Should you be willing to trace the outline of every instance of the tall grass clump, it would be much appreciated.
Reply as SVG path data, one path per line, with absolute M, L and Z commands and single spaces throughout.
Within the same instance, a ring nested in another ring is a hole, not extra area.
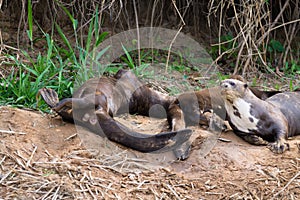
M 58 47 L 54 43 L 50 36 L 46 33 L 47 50 L 46 55 L 38 54 L 36 58 L 32 58 L 27 52 L 23 51 L 21 52 L 25 59 L 20 61 L 16 56 L 8 55 L 6 56 L 12 61 L 13 66 L 10 74 L 6 77 L 1 80 L 1 84 L 0 91 L 1 89 L 0 104 L 8 104 L 20 107 L 36 108 L 36 95 L 39 89 L 45 87 L 49 86 L 57 91 L 60 97 L 71 94 L 73 86 L 72 83 L 72 66 L 68 65 L 68 60 L 63 60 L 59 53 Z M 24 60 L 28 60 L 25 63 Z
M 59 98 L 72 96 L 75 81 L 83 82 L 95 75 L 94 70 L 90 70 L 88 67 L 90 60 L 98 61 L 108 48 L 108 47 L 99 52 L 97 51 L 97 47 L 105 38 L 108 33 L 106 32 L 101 33 L 99 27 L 100 22 L 98 21 L 99 15 L 98 9 L 96 9 L 89 24 L 89 28 L 86 41 L 84 44 L 80 42 L 80 38 L 77 34 L 77 22 L 68 11 L 64 9 L 72 22 L 75 39 L 75 43 L 68 38 L 61 27 L 57 23 L 53 28 L 51 35 L 42 31 L 43 33 L 43 37 L 37 39 L 33 38 L 33 34 L 32 25 L 29 26 L 28 35 L 32 48 L 32 43 L 37 40 L 45 40 L 45 52 L 33 53 L 21 50 L 19 55 L 6 55 L 11 62 L 12 67 L 9 75 L 6 76 L 0 80 L 0 92 L 1 90 L 0 101 L 0 105 L 11 105 L 20 107 L 37 108 L 37 102 L 36 97 L 38 90 L 44 87 L 48 87 L 57 91 Z M 62 43 L 54 40 L 54 34 L 55 30 L 59 35 Z M 42 110 L 46 110 L 46 106 L 43 103 L 38 107 Z M 31 17 L 28 16 L 30 20 L 32 16 L 29 11 L 28 13 Z

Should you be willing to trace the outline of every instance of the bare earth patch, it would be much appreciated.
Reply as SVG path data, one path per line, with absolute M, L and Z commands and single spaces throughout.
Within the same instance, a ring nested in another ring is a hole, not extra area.
M 218 141 L 212 150 L 205 157 L 201 156 L 203 151 L 203 138 L 210 133 L 198 127 L 193 127 L 194 135 L 198 136 L 190 157 L 187 161 L 172 162 L 172 153 L 144 154 L 125 148 L 108 141 L 72 124 L 62 122 L 59 117 L 53 118 L 47 115 L 35 112 L 7 107 L 0 107 L 0 197 L 6 199 L 160 199 L 296 199 L 300 199 L 300 154 L 296 144 L 300 142 L 300 137 L 296 137 L 290 140 L 291 150 L 281 155 L 275 155 L 265 147 L 252 146 L 242 141 L 231 132 L 222 133 L 221 137 L 231 142 Z M 148 118 L 139 116 L 132 116 L 127 124 L 148 132 L 159 132 L 167 126 L 164 120 L 152 121 Z

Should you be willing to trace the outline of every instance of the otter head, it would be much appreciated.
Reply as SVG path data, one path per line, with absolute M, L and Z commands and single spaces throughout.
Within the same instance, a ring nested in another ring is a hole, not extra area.
M 240 75 L 230 75 L 229 79 L 230 77 L 230 79 L 234 79 L 244 82 L 246 82 L 246 80 Z
M 245 83 L 239 80 L 235 79 L 226 79 L 221 82 L 221 93 L 224 99 L 228 100 L 229 102 L 233 102 L 235 99 L 244 97 L 245 94 L 248 90 L 248 85 Z
M 124 92 L 126 93 L 127 97 L 131 97 L 132 93 L 138 88 L 144 85 L 139 81 L 139 80 L 132 70 L 127 70 L 121 69 L 116 73 L 117 74 L 113 77 L 117 79 L 117 83 L 115 86 L 115 88 L 123 88 Z
M 135 81 L 139 81 L 139 80 L 133 71 L 131 70 L 120 69 L 114 76 L 114 78 L 119 80 L 122 81 L 129 81 L 127 82 L 131 81 L 133 83 L 137 82 Z

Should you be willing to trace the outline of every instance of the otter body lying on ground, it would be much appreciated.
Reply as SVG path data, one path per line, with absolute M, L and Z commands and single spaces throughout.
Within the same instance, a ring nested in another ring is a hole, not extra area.
M 300 134 L 300 92 L 286 92 L 277 94 L 265 100 L 258 99 L 249 88 L 246 83 L 233 79 L 228 79 L 221 82 L 222 96 L 224 100 L 229 122 L 235 133 L 249 143 L 259 145 L 268 145 L 271 151 L 278 153 L 282 153 L 288 149 L 290 145 L 286 142 L 286 138 Z
M 134 113 L 148 116 L 151 109 L 151 117 L 166 117 L 165 111 L 174 100 L 174 97 L 170 97 L 155 91 L 142 84 L 131 71 L 121 70 L 113 78 L 105 77 L 90 79 L 84 84 L 74 93 L 72 98 L 67 98 L 59 101 L 56 92 L 50 89 L 43 88 L 39 92 L 47 104 L 64 119 L 81 125 L 88 128 L 99 135 L 105 135 L 111 140 L 136 150 L 143 152 L 151 152 L 161 150 L 169 150 L 178 147 L 190 137 L 192 131 L 187 129 L 170 132 L 166 132 L 157 134 L 144 134 L 132 131 L 120 123 L 114 120 L 113 116 L 124 113 Z
M 214 87 L 212 88 L 204 89 L 199 91 L 182 93 L 177 98 L 170 106 L 168 112 L 168 121 L 171 127 L 172 127 L 172 131 L 176 131 L 184 129 L 188 126 L 194 126 L 203 125 L 207 127 L 211 131 L 216 131 L 220 133 L 223 130 L 227 128 L 224 121 L 228 119 L 224 101 L 221 95 L 221 87 Z M 174 152 L 183 160 L 188 158 L 191 149 L 190 148 L 192 141 L 187 141 L 179 148 Z M 262 91 L 250 86 L 250 89 L 258 98 L 263 100 L 280 92 L 281 91 Z M 234 76 L 235 79 L 243 80 L 243 78 L 239 76 Z
M 168 113 L 168 119 L 173 131 L 183 129 L 187 126 L 196 125 L 215 126 L 211 128 L 223 129 L 224 123 L 224 119 L 227 119 L 227 115 L 223 98 L 221 96 L 221 87 L 213 87 L 193 92 L 188 92 L 180 94 L 174 102 L 170 105 Z M 248 87 L 254 94 L 258 98 L 264 100 L 276 94 L 280 93 L 280 91 L 262 91 L 254 87 Z M 235 79 L 244 80 L 238 76 L 234 76 Z M 212 121 L 209 120 L 213 117 Z M 214 114 L 212 117 L 212 113 Z

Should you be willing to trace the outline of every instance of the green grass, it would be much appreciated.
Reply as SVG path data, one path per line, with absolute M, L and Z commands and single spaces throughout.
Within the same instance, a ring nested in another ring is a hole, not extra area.
M 21 60 L 19 56 L 11 55 L 6 55 L 11 62 L 11 73 L 7 76 L 0 80 L 0 105 L 10 105 L 18 107 L 24 107 L 48 111 L 48 108 L 43 101 L 37 101 L 36 97 L 38 90 L 44 87 L 52 88 L 57 92 L 60 99 L 71 96 L 76 87 L 80 85 L 92 77 L 99 76 L 104 73 L 113 74 L 117 72 L 120 68 L 128 68 L 133 70 L 138 76 L 155 78 L 154 72 L 146 69 L 153 63 L 165 63 L 167 52 L 161 52 L 161 50 L 151 49 L 145 49 L 141 50 L 141 62 L 137 60 L 137 54 L 136 50 L 130 52 L 123 46 L 124 55 L 120 57 L 119 62 L 110 64 L 109 66 L 102 66 L 99 61 L 111 46 L 99 50 L 99 45 L 107 38 L 108 32 L 100 32 L 99 12 L 97 8 L 92 17 L 88 26 L 88 31 L 83 47 L 77 32 L 78 26 L 78 22 L 64 6 L 60 5 L 71 21 L 74 34 L 74 38 L 70 39 L 59 25 L 55 23 L 51 34 L 45 33 L 40 27 L 40 31 L 44 34 L 42 38 L 34 38 L 33 27 L 33 23 L 36 23 L 32 15 L 31 1 L 28 0 L 28 16 L 29 30 L 27 31 L 31 46 L 30 50 L 35 51 L 33 47 L 34 42 L 38 41 L 45 40 L 44 52 L 34 54 L 30 54 L 25 51 L 21 51 Z M 170 69 L 182 73 L 188 73 L 192 70 L 187 66 L 182 57 L 172 55 L 173 60 L 170 65 Z M 54 32 L 58 33 L 59 41 L 54 40 Z M 139 67 L 137 63 L 142 63 Z
M 36 95 L 39 89 L 46 87 L 54 89 L 58 94 L 59 98 L 68 97 L 72 95 L 75 82 L 82 83 L 93 76 L 97 76 L 94 71 L 87 67 L 89 61 L 93 60 L 95 62 L 100 59 L 109 47 L 106 48 L 99 52 L 97 51 L 97 47 L 105 38 L 108 33 L 106 32 L 101 33 L 99 28 L 98 17 L 98 11 L 97 9 L 89 25 L 89 30 L 86 42 L 84 47 L 80 47 L 78 36 L 75 36 L 76 44 L 72 44 L 57 23 L 55 28 L 64 44 L 62 45 L 53 40 L 54 36 L 44 32 L 43 38 L 32 39 L 32 14 L 28 14 L 29 21 L 31 25 L 29 25 L 28 36 L 31 42 L 39 40 L 46 40 L 45 50 L 47 51 L 36 55 L 30 55 L 25 51 L 21 51 L 21 57 L 26 59 L 19 59 L 18 56 L 10 55 L 6 55 L 11 62 L 8 64 L 12 66 L 9 75 L 0 80 L 0 105 L 10 105 L 20 107 L 26 107 L 35 109 L 39 106 L 40 110 L 47 111 L 48 107 L 43 102 L 39 105 L 37 105 Z M 77 21 L 72 18 L 74 33 L 77 31 Z M 27 62 L 23 62 L 22 60 L 27 60 Z
M 35 38 L 33 27 L 35 25 L 39 27 L 33 16 L 32 9 L 32 0 L 28 0 L 28 12 L 27 16 L 28 26 L 27 34 L 31 45 L 30 51 L 35 51 L 34 44 L 36 41 L 45 40 L 45 47 L 46 51 L 36 54 L 30 54 L 23 50 L 21 57 L 28 62 L 24 62 L 16 56 L 12 55 L 6 55 L 12 62 L 11 74 L 0 80 L 0 105 L 11 105 L 19 107 L 38 108 L 45 111 L 49 108 L 41 101 L 37 103 L 36 96 L 38 90 L 44 87 L 52 88 L 57 92 L 60 99 L 71 96 L 74 90 L 84 82 L 92 77 L 98 77 L 105 73 L 110 74 L 114 74 L 121 68 L 126 68 L 131 69 L 140 77 L 157 79 L 155 72 L 148 66 L 156 65 L 160 66 L 167 62 L 168 56 L 167 50 L 151 49 L 141 49 L 138 57 L 138 51 L 127 49 L 127 47 L 123 46 L 124 55 L 117 61 L 106 66 L 101 66 L 100 61 L 110 48 L 110 45 L 99 50 L 99 45 L 107 38 L 108 32 L 101 32 L 100 14 L 97 7 L 88 23 L 87 32 L 84 43 L 78 33 L 78 22 L 67 8 L 58 2 L 56 2 L 69 18 L 73 30 L 72 39 L 65 33 L 63 28 L 58 23 L 54 23 L 51 34 L 45 33 L 40 27 L 39 29 L 44 35 L 40 38 Z M 182 79 L 186 85 L 188 75 L 193 70 L 185 60 L 182 55 L 177 55 L 171 52 L 168 69 L 168 73 L 178 72 L 182 74 Z M 170 94 L 175 94 L 179 93 L 178 88 L 168 85 Z M 58 41 L 54 39 L 54 32 L 59 37 Z M 137 41 L 132 41 L 133 44 Z
M 59 55 L 57 49 L 48 35 L 46 35 L 46 38 L 48 46 L 48 50 L 46 55 L 38 54 L 36 58 L 30 57 L 28 53 L 23 51 L 23 55 L 30 63 L 19 61 L 15 56 L 7 55 L 8 58 L 13 61 L 13 67 L 10 74 L 5 78 L 1 79 L 1 83 L 0 90 L 2 95 L 0 97 L 0 102 L 3 106 L 9 104 L 14 106 L 23 107 L 36 108 L 36 95 L 39 89 L 48 86 L 54 89 L 58 92 L 59 96 L 67 96 L 71 94 L 73 86 L 72 83 L 72 66 L 67 65 L 67 61 L 63 61 Z
M 33 23 L 32 8 L 32 4 L 31 0 L 28 0 L 28 12 L 27 16 L 28 20 L 28 27 L 29 29 L 27 33 L 28 33 L 28 36 L 30 40 L 32 46 L 33 36 Z
M 103 73 L 114 74 L 121 68 L 125 68 L 132 69 L 138 77 L 152 78 L 156 80 L 159 78 L 149 66 L 166 63 L 167 55 L 167 51 L 155 49 L 141 49 L 140 56 L 137 56 L 137 50 L 128 51 L 125 46 L 122 46 L 124 53 L 118 61 L 107 66 L 102 66 L 99 62 L 106 52 L 109 50 L 110 46 L 105 47 L 99 51 L 99 45 L 104 41 L 108 34 L 107 32 L 101 32 L 99 22 L 99 13 L 97 8 L 88 26 L 88 33 L 83 47 L 81 45 L 80 38 L 77 34 L 78 23 L 66 9 L 63 9 L 69 17 L 73 28 L 75 39 L 71 40 L 64 32 L 62 28 L 56 23 L 54 27 L 60 38 L 60 43 L 55 41 L 53 36 L 45 32 L 42 38 L 33 38 L 32 22 L 33 24 L 32 13 L 28 12 L 29 27 L 28 34 L 32 47 L 35 41 L 45 40 L 45 52 L 32 55 L 23 50 L 21 56 L 27 62 L 24 62 L 16 56 L 12 55 L 6 55 L 11 62 L 12 68 L 10 74 L 0 80 L 0 105 L 10 105 L 20 107 L 37 108 L 47 112 L 49 108 L 41 100 L 38 105 L 36 97 L 38 90 L 44 87 L 52 88 L 57 92 L 60 99 L 64 97 L 70 97 L 75 89 L 75 85 L 80 85 L 92 77 L 102 75 Z M 174 81 L 182 81 L 182 85 L 188 84 L 188 76 L 194 69 L 188 66 L 188 64 L 181 55 L 175 55 L 171 54 L 171 60 L 168 69 L 168 73 L 178 72 L 183 75 L 179 79 Z M 299 62 L 285 63 L 284 70 L 285 75 L 298 76 L 300 72 Z M 167 89 L 170 95 L 175 95 L 181 92 L 179 88 L 170 84 Z M 229 77 L 217 72 L 217 79 L 222 80 Z M 289 85 L 290 90 L 297 89 L 290 80 Z M 197 91 L 204 83 L 199 82 L 199 85 L 194 87 Z M 215 80 L 210 80 L 209 85 L 216 85 Z M 98 69 L 89 67 L 92 62 Z M 277 43 L 273 43 L 273 49 L 278 46 Z M 191 85 L 186 85 L 187 91 Z M 256 85 L 256 80 L 253 80 L 253 84 Z M 276 84 L 275 88 L 280 86 Z M 137 63 L 141 63 L 140 67 Z M 141 59 L 139 62 L 138 57 Z

